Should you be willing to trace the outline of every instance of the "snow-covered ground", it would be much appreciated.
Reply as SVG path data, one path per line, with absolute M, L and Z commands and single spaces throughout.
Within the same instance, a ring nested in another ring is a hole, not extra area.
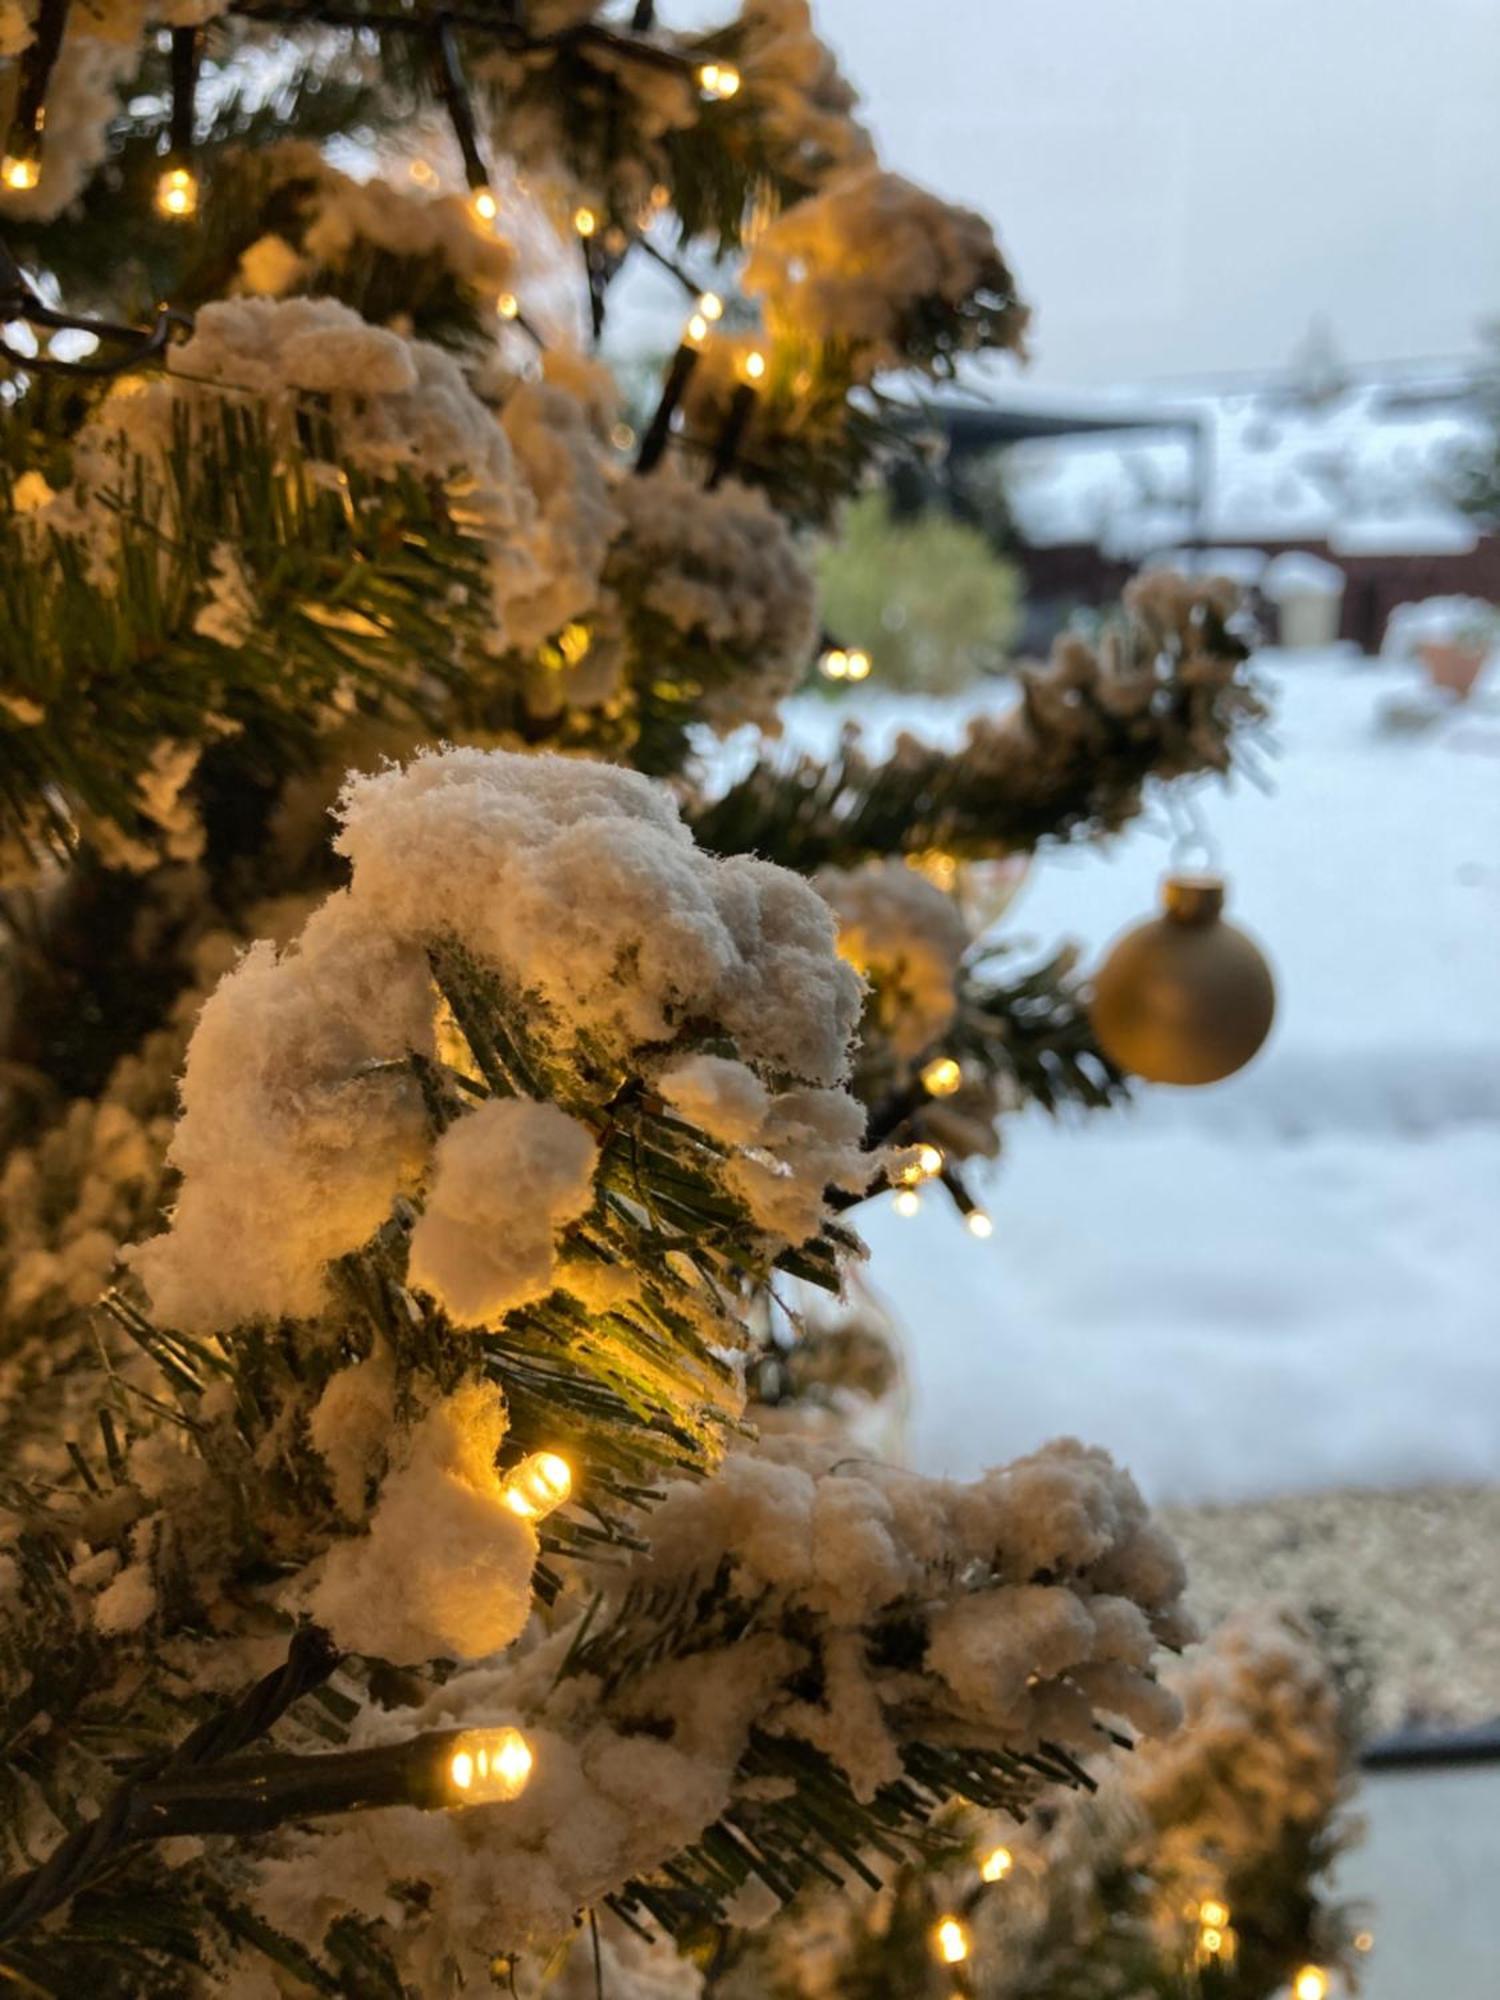
M 1410 672 L 1343 653 L 1263 655 L 1277 710 L 1270 791 L 1204 784 L 1195 795 L 1230 879 L 1231 913 L 1259 936 L 1276 966 L 1281 1002 L 1271 1041 L 1250 1069 L 1213 1090 L 1145 1092 L 1137 1109 L 1059 1129 L 1037 1114 L 1010 1123 L 1005 1157 L 984 1192 L 996 1224 L 989 1242 L 973 1240 L 939 1199 L 905 1221 L 883 1203 L 861 1211 L 874 1281 L 905 1325 L 912 1382 L 911 1454 L 923 1468 L 965 1474 L 1066 1432 L 1109 1446 L 1155 1498 L 1197 1501 L 1332 1487 L 1500 1477 L 1500 678 L 1424 732 L 1381 727 L 1382 712 L 1416 692 Z M 1153 906 L 1171 829 L 1140 823 L 1110 847 L 1057 851 L 1039 861 L 1004 922 L 1007 934 L 1081 938 L 1091 955 Z M 866 706 L 875 730 L 954 728 L 955 714 L 887 698 Z M 795 738 L 821 744 L 837 729 L 838 711 L 801 701 L 788 721 Z

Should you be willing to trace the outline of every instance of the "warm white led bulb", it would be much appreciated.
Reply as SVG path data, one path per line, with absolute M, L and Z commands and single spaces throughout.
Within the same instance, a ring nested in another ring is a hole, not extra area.
M 499 213 L 499 202 L 493 191 L 488 186 L 480 186 L 473 189 L 469 197 L 468 206 L 471 217 L 481 226 L 488 227 L 496 221 Z
M 896 1213 L 902 1217 L 909 1218 L 918 1214 L 921 1205 L 920 1197 L 914 1188 L 903 1188 L 895 1194 L 893 1204 Z
M 848 678 L 852 681 L 861 681 L 868 677 L 871 671 L 872 664 L 870 654 L 862 648 L 852 648 L 848 655 Z
M 598 218 L 594 211 L 586 206 L 580 206 L 573 212 L 572 225 L 576 233 L 583 238 L 593 237 L 598 225 Z
M 1203 1926 L 1223 1930 L 1230 1922 L 1230 1913 L 1226 1905 L 1217 1899 L 1210 1898 L 1204 1900 L 1199 1906 L 1198 1913 L 1199 1921 Z
M 700 348 L 709 335 L 709 324 L 705 316 L 700 312 L 695 312 L 688 320 L 684 336 L 685 344 L 695 350 Z
M 937 1925 L 933 1934 L 936 1953 L 941 1961 L 948 1964 L 959 1964 L 968 1958 L 970 1946 L 967 1930 L 958 1918 L 950 1916 L 942 1919 Z
M 520 310 L 519 302 L 514 294 L 506 292 L 499 295 L 496 303 L 499 316 L 505 320 L 512 321 L 517 318 Z
M 1296 2000 L 1326 2000 L 1330 1987 L 1328 1974 L 1320 1966 L 1306 1965 L 1299 1970 L 1294 1978 L 1292 1990 Z
M 951 1096 L 958 1090 L 962 1081 L 962 1072 L 959 1063 L 951 1057 L 939 1057 L 928 1063 L 920 1073 L 920 1080 L 925 1090 L 931 1095 L 937 1097 Z
M 716 322 L 722 318 L 724 311 L 724 304 L 722 298 L 712 291 L 706 291 L 700 294 L 696 302 L 696 310 L 707 321 Z
M 41 162 L 35 154 L 16 155 L 6 154 L 0 164 L 0 179 L 6 188 L 15 192 L 25 192 L 36 188 L 41 180 Z
M 199 204 L 200 188 L 198 178 L 189 167 L 179 166 L 165 169 L 158 178 L 155 194 L 155 206 L 160 214 L 171 219 L 186 219 L 196 213 Z
M 1002 1845 L 996 1847 L 983 1857 L 980 1868 L 981 1880 L 993 1884 L 1005 1880 L 1012 1870 L 1014 1857 L 1010 1849 Z
M 699 66 L 696 77 L 700 89 L 707 98 L 719 101 L 731 98 L 740 90 L 742 78 L 737 68 L 729 63 L 709 62 Z
M 764 378 L 767 365 L 765 356 L 759 349 L 751 349 L 743 357 L 740 371 L 746 383 L 756 384 Z
M 527 1456 L 505 1479 L 502 1489 L 503 1502 L 523 1520 L 535 1522 L 545 1518 L 568 1499 L 572 1484 L 571 1469 L 566 1459 L 555 1453 L 541 1452 Z
M 848 654 L 843 648 L 835 647 L 827 650 L 822 654 L 820 661 L 820 670 L 826 678 L 833 680 L 844 680 L 848 673 Z
M 448 1757 L 447 1776 L 452 1805 L 503 1803 L 516 1799 L 526 1787 L 533 1767 L 533 1753 L 521 1732 L 513 1727 L 464 1731 L 455 1743 Z
M 976 1208 L 970 1211 L 965 1218 L 967 1227 L 971 1234 L 980 1240 L 989 1238 L 993 1232 L 993 1223 L 991 1218 L 984 1210 Z

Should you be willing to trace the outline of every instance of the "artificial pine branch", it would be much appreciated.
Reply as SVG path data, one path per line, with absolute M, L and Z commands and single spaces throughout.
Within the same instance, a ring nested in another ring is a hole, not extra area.
M 938 852 L 963 859 L 1028 852 L 1051 840 L 1093 838 L 1115 831 L 1139 811 L 1150 782 L 1229 770 L 1238 735 L 1264 711 L 1243 666 L 1249 649 L 1226 625 L 1227 597 L 1186 580 L 1148 576 L 1128 592 L 1124 616 L 1095 649 L 1073 636 L 1058 641 L 1048 667 L 1022 676 L 1020 702 L 1000 719 L 980 718 L 956 752 L 904 738 L 880 764 L 849 743 L 826 766 L 807 755 L 766 759 L 692 817 L 699 841 L 720 852 L 755 852 L 801 872 L 852 866 L 872 857 Z

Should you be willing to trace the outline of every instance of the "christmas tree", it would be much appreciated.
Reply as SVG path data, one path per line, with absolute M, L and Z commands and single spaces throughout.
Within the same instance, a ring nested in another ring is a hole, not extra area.
M 810 544 L 924 424 L 910 385 L 1021 345 L 1027 314 L 988 224 L 883 170 L 800 0 L 759 0 L 703 35 L 570 0 L 450 7 L 17 1 L 4 9 L 0 749 L 6 1054 L 0 1511 L 0 1968 L 20 1991 L 66 1995 L 698 1991 L 739 1932 L 815 1884 L 856 1884 L 962 1852 L 957 1813 L 1021 1816 L 1110 1742 L 1170 1728 L 1180 1709 L 1157 1670 L 1186 1636 L 1180 1564 L 1124 1472 L 1069 1442 L 961 1486 L 850 1458 L 834 1432 L 754 1417 L 817 1386 L 796 1300 L 845 1284 L 860 1201 L 935 1178 L 982 1229 L 962 1168 L 1016 1103 L 1108 1105 L 1125 1082 L 1094 1042 L 1069 954 L 1019 968 L 983 938 L 988 865 L 1122 826 L 1157 783 L 1225 768 L 1258 703 L 1222 587 L 1151 576 L 1095 638 L 1069 637 L 951 752 L 904 740 L 878 759 L 850 739 L 827 765 L 780 751 L 769 732 L 821 644 Z M 631 420 L 607 355 L 619 274 L 646 264 L 683 287 L 682 338 Z M 768 732 L 748 770 L 715 791 L 702 746 L 746 726 Z
M 955 1822 L 966 1842 L 960 1860 L 908 1866 L 863 1895 L 813 1890 L 760 1930 L 741 1933 L 723 1952 L 708 1987 L 723 2000 L 872 2000 L 894 1992 L 920 2000 L 1102 2000 L 1128 1995 L 1133 2000 L 1318 2000 L 1357 1990 L 1360 1957 L 1373 1943 L 1356 1910 L 1335 1900 L 1329 1872 L 1358 1831 L 1346 1808 L 1359 1708 L 1357 1684 L 1331 1666 L 1328 1643 L 1271 1606 L 1232 1617 L 1166 1677 L 1183 1706 L 1183 1725 L 1169 1736 L 1093 1760 L 1090 1787 L 1044 1797 L 1021 1830 L 976 1813 Z

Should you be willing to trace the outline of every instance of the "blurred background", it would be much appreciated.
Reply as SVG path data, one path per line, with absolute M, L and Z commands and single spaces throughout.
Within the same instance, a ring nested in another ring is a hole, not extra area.
M 1229 913 L 1260 940 L 1277 973 L 1279 1012 L 1270 1043 L 1248 1070 L 1210 1090 L 1145 1089 L 1128 1112 L 1064 1130 L 1035 1112 L 1010 1121 L 986 1194 L 994 1236 L 975 1242 L 945 1202 L 869 1216 L 870 1280 L 907 1335 L 907 1448 L 924 1469 L 962 1474 L 1066 1432 L 1108 1445 L 1173 1516 L 1207 1614 L 1267 1590 L 1337 1619 L 1366 1649 L 1377 1734 L 1444 1760 L 1371 1772 L 1363 1795 L 1372 1835 L 1344 1876 L 1380 1908 L 1367 1991 L 1376 2000 L 1478 2000 L 1497 1991 L 1486 1889 L 1500 1856 L 1500 857 L 1500 246 L 1491 196 L 1500 14 L 1490 0 L 1334 0 L 1012 6 L 989 0 L 824 0 L 820 24 L 862 86 L 869 121 L 890 164 L 991 215 L 1036 312 L 1031 369 L 975 373 L 932 408 L 926 469 L 865 502 L 822 572 L 828 626 L 872 656 L 868 681 L 810 691 L 791 705 L 788 733 L 826 750 L 853 716 L 874 739 L 959 732 L 969 714 L 1005 703 L 1012 661 L 1098 615 L 1139 567 L 1163 559 L 1234 576 L 1257 617 L 1274 719 L 1259 760 L 1263 785 L 1203 786 L 1184 821 L 1146 818 L 1113 844 L 1039 856 L 999 922 L 1011 941 L 1071 935 L 1094 963 L 1119 929 L 1148 915 L 1173 852 L 1209 858 L 1228 877 Z

